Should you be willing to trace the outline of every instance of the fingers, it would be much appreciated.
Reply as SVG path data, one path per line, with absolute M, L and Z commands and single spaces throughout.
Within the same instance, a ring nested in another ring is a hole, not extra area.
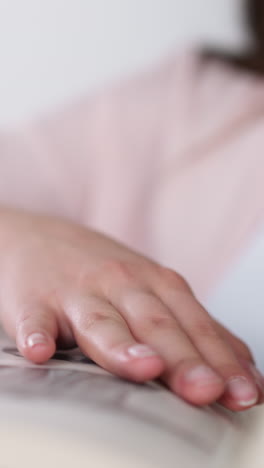
M 235 411 L 249 408 L 263 397 L 263 382 L 252 366 L 253 358 L 245 344 L 212 319 L 194 297 L 189 287 L 179 276 L 172 272 L 163 275 L 152 275 L 151 288 L 141 282 L 136 281 L 134 275 L 125 275 L 125 281 L 110 281 L 107 290 L 97 291 L 98 296 L 94 296 L 87 292 L 80 291 L 69 299 L 61 300 L 63 314 L 58 321 L 58 312 L 41 306 L 30 306 L 15 313 L 13 323 L 16 333 L 17 346 L 25 357 L 37 363 L 43 363 L 54 354 L 57 339 L 68 342 L 74 338 L 83 352 L 108 371 L 125 378 L 141 382 L 161 376 L 168 386 L 178 395 L 191 403 L 198 405 L 206 405 L 218 400 L 228 408 Z
M 80 296 L 66 305 L 65 310 L 67 315 L 70 319 L 73 331 L 76 341 L 83 352 L 105 369 L 124 378 L 131 379 L 138 382 L 145 381 L 158 377 L 164 369 L 164 363 L 155 350 L 149 346 L 143 344 L 135 339 L 132 335 L 125 321 L 115 308 L 102 299 L 91 297 Z
M 15 316 L 15 321 L 14 326 L 16 330 L 16 340 L 17 346 L 21 354 L 26 358 L 36 363 L 43 363 L 52 357 L 56 349 L 56 340 L 58 332 L 56 317 L 54 311 L 50 310 L 46 307 L 36 306 L 31 306 L 26 313 L 21 309 Z
M 213 320 L 216 328 L 221 336 L 228 342 L 235 352 L 240 358 L 253 364 L 255 364 L 255 361 L 252 353 L 246 344 L 240 339 L 228 330 L 220 323 L 214 319 Z
M 130 329 L 137 340 L 147 344 L 156 350 L 166 363 L 166 371 L 164 375 L 165 380 L 172 390 L 180 396 L 193 404 L 202 405 L 208 404 L 216 400 L 223 393 L 224 385 L 223 379 L 211 368 L 207 364 L 193 345 L 175 317 L 170 312 L 158 298 L 147 292 L 143 291 L 130 289 L 119 297 L 120 302 L 118 305 L 124 316 L 128 324 Z
M 221 324 L 218 321 L 214 320 L 216 326 L 220 333 L 230 345 L 233 349 L 237 356 L 242 366 L 251 374 L 257 385 L 259 392 L 259 398 L 258 403 L 261 404 L 264 402 L 264 377 L 257 368 L 255 362 L 254 358 L 251 351 L 245 343 L 228 330 Z
M 241 363 L 235 351 L 232 347 L 231 342 L 226 341 L 207 312 L 203 308 L 196 300 L 195 297 L 186 290 L 166 288 L 160 289 L 160 295 L 164 303 L 168 306 L 180 323 L 184 331 L 190 338 L 195 347 L 212 368 L 223 378 L 225 383 L 224 404 L 230 409 L 236 411 L 245 409 L 256 404 L 259 398 L 259 392 L 255 380 L 250 372 Z

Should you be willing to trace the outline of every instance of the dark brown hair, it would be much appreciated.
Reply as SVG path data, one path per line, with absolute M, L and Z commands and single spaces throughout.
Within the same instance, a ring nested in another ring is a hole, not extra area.
M 249 26 L 252 34 L 256 51 L 263 53 L 264 49 L 264 4 L 263 0 L 246 0 L 245 5 L 246 9 L 248 26 Z
M 264 0 L 243 0 L 244 16 L 244 21 L 252 38 L 250 45 L 245 51 L 239 54 L 226 53 L 214 50 L 206 50 L 203 55 L 206 58 L 221 60 L 227 62 L 236 67 L 256 73 L 264 75 Z

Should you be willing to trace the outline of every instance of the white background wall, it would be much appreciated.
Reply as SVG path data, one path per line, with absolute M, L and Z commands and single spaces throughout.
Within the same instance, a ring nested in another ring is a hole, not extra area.
M 35 113 L 44 110 L 93 87 L 146 65 L 171 49 L 186 42 L 193 42 L 208 40 L 231 46 L 241 43 L 241 30 L 239 26 L 238 11 L 242 0 L 0 0 L 0 125 L 30 116 Z

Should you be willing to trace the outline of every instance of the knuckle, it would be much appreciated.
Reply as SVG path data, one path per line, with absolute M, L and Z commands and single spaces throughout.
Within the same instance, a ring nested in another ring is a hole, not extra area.
M 89 314 L 89 322 L 91 323 L 93 323 L 98 322 L 96 323 L 102 322 L 106 322 L 104 321 L 109 320 L 109 314 L 103 313 L 105 312 L 98 311 L 94 311 Z
M 40 315 L 37 311 L 41 310 L 41 317 L 46 314 L 45 309 L 40 309 L 38 304 L 34 303 L 31 304 L 27 303 L 20 305 L 19 315 L 18 313 L 17 316 L 17 326 L 27 326 L 27 324 L 31 324 L 33 320 L 35 321 L 40 319 Z
M 17 322 L 16 324 L 16 328 L 17 332 L 25 329 L 29 326 L 32 321 L 32 315 L 27 313 L 28 314 L 24 314 L 19 317 Z
M 111 259 L 99 264 L 93 271 L 87 271 L 84 269 L 78 279 L 78 288 L 83 291 L 87 290 L 87 286 L 94 295 L 103 292 L 108 297 L 117 292 L 118 288 L 123 286 L 125 287 L 130 286 L 134 288 L 138 287 L 140 282 L 138 278 L 138 271 L 135 265 L 129 262 Z
M 133 281 L 134 281 L 136 276 L 135 273 L 133 265 L 127 262 L 115 260 L 111 260 L 106 263 L 103 266 L 101 272 L 102 270 L 103 275 L 114 279 L 122 282 Z
M 145 317 L 146 326 L 147 328 L 152 329 L 170 329 L 174 328 L 176 323 L 175 320 L 172 316 L 165 312 L 155 312 L 151 314 L 146 318 Z
M 251 351 L 247 345 L 241 340 L 237 338 L 237 344 L 239 351 L 243 357 L 250 360 L 254 360 L 253 355 Z
M 166 268 L 162 267 L 161 272 L 163 278 L 166 282 L 168 286 L 172 287 L 174 289 L 181 291 L 190 291 L 190 288 L 185 278 L 173 270 L 169 268 Z
M 90 329 L 98 325 L 116 322 L 120 322 L 121 318 L 118 313 L 114 314 L 113 312 L 109 313 L 97 310 L 93 310 L 95 311 L 90 312 L 85 321 L 85 327 L 86 329 Z
M 216 328 L 214 326 L 213 322 L 209 319 L 199 319 L 201 320 L 196 320 L 196 321 L 192 326 L 191 330 L 191 334 L 196 337 L 197 340 L 206 339 L 215 340 L 219 340 L 220 338 Z
M 246 373 L 245 369 L 243 369 L 243 367 L 237 363 L 236 359 L 230 356 L 229 360 L 224 360 L 223 362 L 219 363 L 218 369 L 220 374 L 227 380 L 231 377 L 237 376 L 240 375 L 245 375 Z

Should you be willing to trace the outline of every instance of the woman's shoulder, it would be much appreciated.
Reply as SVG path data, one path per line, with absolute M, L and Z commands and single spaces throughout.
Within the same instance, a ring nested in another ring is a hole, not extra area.
M 244 111 L 254 108 L 259 102 L 264 100 L 264 78 L 248 70 L 239 67 L 227 60 L 223 58 L 207 54 L 199 50 L 189 53 L 189 61 L 193 65 L 186 69 L 186 79 L 192 83 L 193 107 L 201 108 L 205 112 L 206 110 L 212 114 L 212 110 L 216 113 L 221 112 L 225 113 L 231 117 L 233 113 L 237 115 L 238 112 L 244 113 Z
M 235 87 L 243 86 L 249 88 L 264 87 L 264 80 L 260 76 L 241 68 L 235 66 L 229 61 L 206 54 L 202 49 L 189 47 L 171 52 L 161 58 L 155 59 L 154 63 L 148 64 L 137 72 L 132 74 L 128 78 L 123 77 L 117 82 L 114 83 L 113 89 L 119 90 L 124 92 L 130 87 L 136 90 L 143 89 L 144 87 L 150 91 L 165 84 L 172 86 L 174 90 L 176 85 L 189 86 L 195 89 L 201 89 L 209 85 L 214 88 L 222 88 L 227 86 L 231 89 Z
M 144 112 L 148 116 L 148 111 L 154 114 L 160 113 L 166 117 L 168 113 L 176 121 L 178 117 L 184 119 L 187 125 L 189 121 L 198 123 L 204 119 L 212 119 L 212 112 L 218 121 L 218 116 L 232 118 L 238 111 L 242 114 L 256 105 L 260 100 L 264 100 L 264 80 L 251 73 L 239 69 L 224 61 L 206 57 L 199 49 L 186 48 L 186 49 L 168 54 L 165 58 L 158 60 L 153 64 L 127 78 L 123 78 L 105 91 L 103 100 L 104 106 L 108 103 L 111 110 L 116 109 L 124 116 L 137 113 L 140 122 L 140 113 L 144 118 Z
M 247 121 L 254 117 L 260 106 L 264 109 L 264 78 L 234 66 L 226 61 L 215 58 L 210 58 L 198 49 L 187 49 L 180 53 L 176 53 L 159 69 L 162 77 L 163 96 L 168 95 L 173 107 L 178 110 L 179 117 L 182 122 L 183 131 L 188 128 L 188 139 L 192 135 L 193 140 L 197 137 L 202 135 L 212 136 L 212 134 L 227 126 L 232 126 L 234 122 Z

